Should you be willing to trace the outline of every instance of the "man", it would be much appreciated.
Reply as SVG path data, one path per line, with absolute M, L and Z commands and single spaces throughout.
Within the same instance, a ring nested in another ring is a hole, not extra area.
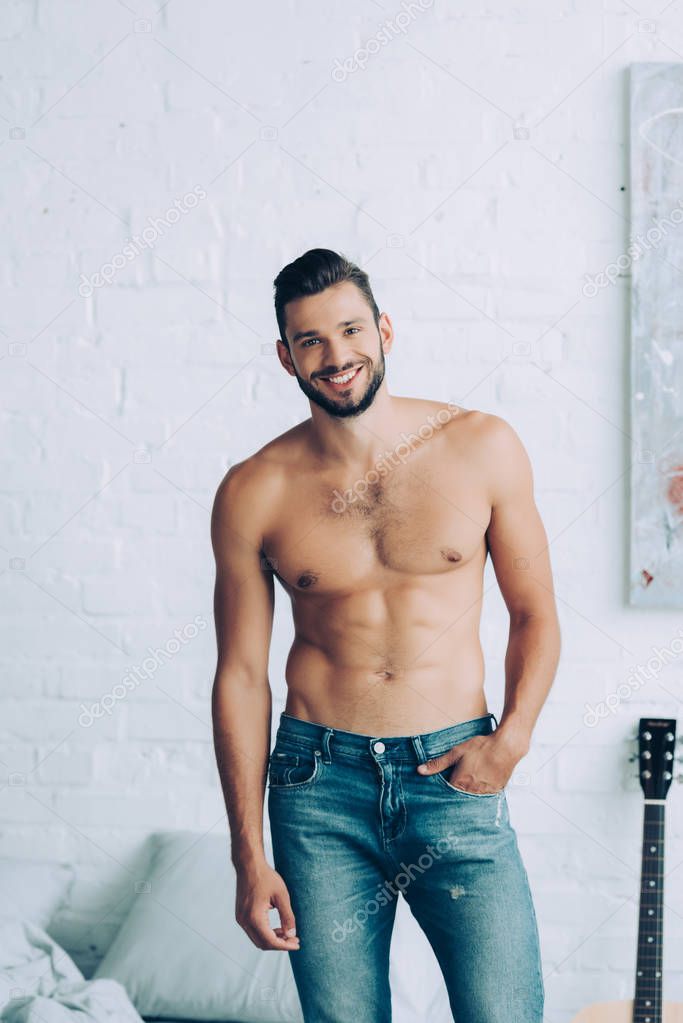
M 283 269 L 274 282 L 279 361 L 310 401 L 311 416 L 230 469 L 218 489 L 211 518 L 216 565 L 215 611 L 218 657 L 212 704 L 216 754 L 231 832 L 231 855 L 237 874 L 236 919 L 259 949 L 288 950 L 306 1023 L 389 1023 L 389 946 L 398 895 L 402 893 L 436 953 L 446 984 L 454 1018 L 465 1023 L 541 1023 L 544 997 L 535 909 L 508 810 L 505 787 L 516 764 L 529 750 L 532 731 L 557 669 L 560 639 L 545 532 L 534 502 L 530 462 L 516 433 L 502 418 L 447 403 L 390 396 L 385 379 L 385 359 L 395 340 L 390 316 L 378 311 L 366 273 L 331 250 L 313 249 Z M 505 666 L 505 702 L 499 723 L 487 708 L 479 630 L 485 560 L 489 552 L 511 618 Z M 270 757 L 271 709 L 268 664 L 276 576 L 292 602 L 295 636 L 286 664 L 287 699 Z M 265 859 L 262 829 L 266 779 L 274 868 Z M 272 928 L 268 909 L 278 910 L 280 926 Z

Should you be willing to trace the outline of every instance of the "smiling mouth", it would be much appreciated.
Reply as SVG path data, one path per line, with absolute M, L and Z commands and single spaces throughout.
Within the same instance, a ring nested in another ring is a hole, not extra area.
M 348 389 L 353 383 L 362 369 L 362 365 L 359 366 L 342 374 L 337 374 L 332 377 L 321 377 L 320 379 L 331 389 L 335 391 L 342 391 Z

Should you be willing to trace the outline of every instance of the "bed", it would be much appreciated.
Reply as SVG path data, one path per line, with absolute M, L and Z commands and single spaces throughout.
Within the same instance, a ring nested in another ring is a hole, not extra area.
M 234 919 L 235 878 L 226 835 L 188 831 L 162 831 L 144 838 L 139 863 L 141 881 L 122 909 L 122 921 L 98 964 L 86 979 L 69 953 L 50 932 L 50 921 L 59 917 L 60 906 L 67 905 L 76 868 L 63 864 L 41 864 L 0 858 L 0 1023 L 75 1023 L 85 1016 L 96 1023 L 143 1023 L 304 1023 L 287 953 L 265 953 L 254 945 Z M 391 953 L 392 1002 L 394 1023 L 451 1022 L 446 990 L 433 954 L 403 900 L 399 899 Z M 279 922 L 273 909 L 272 924 Z M 125 888 L 131 889 L 129 872 Z

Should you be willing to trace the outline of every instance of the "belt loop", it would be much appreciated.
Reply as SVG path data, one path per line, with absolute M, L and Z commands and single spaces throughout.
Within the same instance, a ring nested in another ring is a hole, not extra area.
M 322 760 L 325 764 L 329 764 L 332 762 L 332 758 L 330 750 L 330 739 L 334 732 L 334 731 L 331 727 L 327 727 L 322 738 Z
M 499 726 L 498 721 L 495 715 L 491 711 L 488 716 L 494 720 L 496 725 L 496 730 Z
M 428 759 L 423 746 L 421 739 L 419 735 L 411 736 L 411 741 L 419 763 L 421 763 Z

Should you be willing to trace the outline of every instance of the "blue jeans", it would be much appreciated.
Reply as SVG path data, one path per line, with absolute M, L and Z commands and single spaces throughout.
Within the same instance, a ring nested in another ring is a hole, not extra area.
M 288 953 L 305 1023 L 390 1023 L 389 951 L 398 895 L 402 894 L 436 954 L 446 984 L 453 1018 L 460 1023 L 542 1023 L 544 999 L 537 921 L 526 872 L 510 821 L 505 788 L 492 794 L 472 794 L 451 785 L 445 778 L 454 768 L 422 777 L 415 767 L 471 737 L 493 732 L 492 714 L 418 736 L 381 737 L 345 731 L 282 714 L 269 762 L 268 808 L 275 868 L 288 886 L 301 947 Z

